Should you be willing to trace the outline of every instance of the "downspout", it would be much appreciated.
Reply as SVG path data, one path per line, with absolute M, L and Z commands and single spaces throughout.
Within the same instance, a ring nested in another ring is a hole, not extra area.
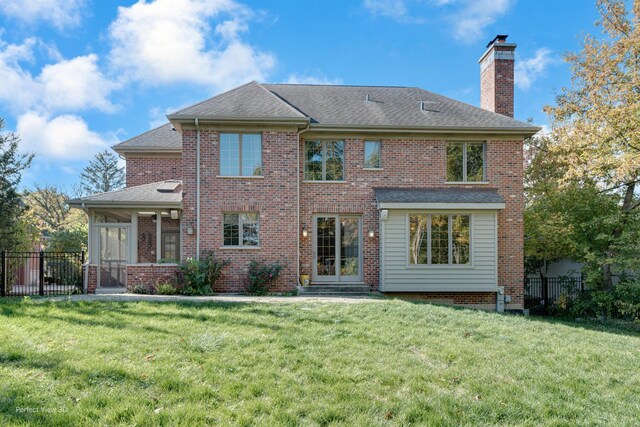
M 300 138 L 301 134 L 307 132 L 310 126 L 310 122 L 307 122 L 306 126 L 304 129 L 297 131 L 297 145 L 296 149 L 297 155 L 297 176 L 296 180 L 297 184 L 297 195 L 296 199 L 297 209 L 297 255 L 297 281 L 300 282 L 300 236 L 301 232 L 300 227 L 300 180 L 301 182 L 300 173 L 300 149 L 301 151 L 300 142 L 301 142 Z
M 196 260 L 199 260 L 200 256 L 200 141 L 201 139 L 199 123 L 199 119 L 195 117 L 195 125 L 197 133 L 196 148 L 196 159 L 197 163 L 196 166 Z
M 90 260 L 91 246 L 92 241 L 91 236 L 93 232 L 92 227 L 87 227 L 89 228 L 88 232 L 87 249 L 87 258 L 85 263 L 83 266 L 84 271 L 83 286 L 83 293 L 87 295 L 88 289 L 88 281 Z M 89 219 L 89 212 L 84 202 L 82 202 L 81 206 L 82 210 L 86 213 Z M 90 222 L 92 221 L 87 221 Z

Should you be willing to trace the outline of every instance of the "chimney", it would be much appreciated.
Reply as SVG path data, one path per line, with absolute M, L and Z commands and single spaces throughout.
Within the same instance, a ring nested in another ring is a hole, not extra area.
M 513 118 L 514 114 L 514 52 L 517 45 L 514 43 L 506 43 L 507 35 L 497 35 L 493 40 L 488 43 L 486 51 L 479 60 L 480 66 L 481 92 L 481 108 Z

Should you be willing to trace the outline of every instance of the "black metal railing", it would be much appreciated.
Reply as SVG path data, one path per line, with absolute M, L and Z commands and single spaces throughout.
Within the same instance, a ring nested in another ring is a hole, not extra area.
M 548 312 L 560 296 L 565 295 L 573 300 L 585 291 L 584 282 L 582 277 L 545 277 L 543 278 L 525 278 L 525 309 L 529 309 L 533 312 L 539 312 L 543 313 Z
M 85 252 L 17 252 L 1 251 L 0 256 L 0 296 L 56 295 L 61 295 L 79 293 L 83 293 Z

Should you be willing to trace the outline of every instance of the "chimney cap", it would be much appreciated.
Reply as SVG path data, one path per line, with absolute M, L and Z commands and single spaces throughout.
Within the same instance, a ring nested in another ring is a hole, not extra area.
M 487 44 L 486 48 L 488 48 L 497 42 L 500 43 L 505 43 L 508 36 L 509 35 L 501 35 L 499 34 Z

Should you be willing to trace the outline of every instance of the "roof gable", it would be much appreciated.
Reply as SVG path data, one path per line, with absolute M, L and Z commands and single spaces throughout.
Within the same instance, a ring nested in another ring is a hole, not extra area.
M 161 150 L 172 151 L 181 150 L 182 146 L 182 138 L 179 132 L 175 131 L 170 123 L 166 124 L 148 131 L 135 137 L 117 144 L 112 147 L 116 152 L 133 151 L 143 151 L 146 149 Z

